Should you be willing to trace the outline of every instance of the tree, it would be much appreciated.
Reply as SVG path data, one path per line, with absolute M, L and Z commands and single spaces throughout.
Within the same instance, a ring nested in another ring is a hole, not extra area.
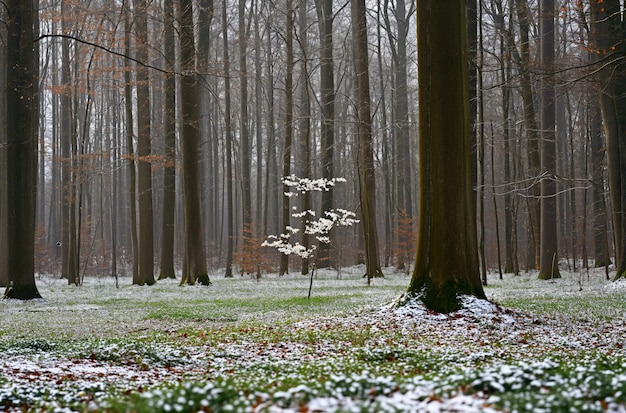
M 409 18 L 414 13 L 415 2 L 411 1 L 408 8 L 404 0 L 396 0 L 393 12 L 397 30 L 394 37 L 389 16 L 389 0 L 385 0 L 384 7 L 384 14 L 394 66 L 393 81 L 394 124 L 396 147 L 395 153 L 397 192 L 396 220 L 395 225 L 399 227 L 403 216 L 413 217 L 413 210 L 411 178 L 410 133 L 408 95 L 407 62 L 407 37 L 409 30 Z M 404 243 L 408 241 L 403 235 L 413 233 L 412 229 L 408 228 L 406 232 L 402 231 L 398 232 L 399 243 Z M 397 255 L 397 268 L 404 269 L 406 264 L 404 255 Z M 409 219 L 408 224 L 412 224 Z
M 9 238 L 7 248 L 9 285 L 5 292 L 5 298 L 26 299 L 41 298 L 35 283 L 35 258 L 34 254 L 35 236 L 36 186 L 38 115 L 38 66 L 35 37 L 36 27 L 38 23 L 38 13 L 32 1 L 9 0 L 2 4 L 5 8 L 7 28 L 7 51 L 4 63 L 7 77 L 6 122 L 7 130 L 7 186 L 8 216 L 7 230 Z
M 334 74 L 333 51 L 333 0 L 315 0 L 315 6 L 318 18 L 318 24 L 320 36 L 320 96 L 321 114 L 320 137 L 322 177 L 328 180 L 334 178 L 335 114 L 335 100 L 336 96 Z M 330 243 L 320 243 L 318 254 L 318 267 L 327 267 L 331 265 L 330 254 Z M 333 206 L 333 190 L 322 193 L 321 210 L 330 210 Z
M 284 117 L 285 133 L 283 155 L 283 176 L 287 177 L 291 175 L 291 161 L 293 126 L 293 78 L 294 56 L 293 38 L 294 24 L 293 0 L 286 0 L 286 33 L 285 37 L 286 47 L 286 68 L 285 91 L 285 113 Z M 282 214 L 282 226 L 285 234 L 290 224 L 290 204 L 287 185 L 283 185 Z M 288 266 L 289 262 L 288 255 L 282 254 L 280 261 L 279 275 L 287 274 L 289 270 Z
M 523 103 L 524 120 L 527 138 L 529 173 L 532 178 L 536 179 L 540 175 L 541 167 L 538 130 L 533 95 L 531 77 L 531 66 L 529 34 L 531 18 L 529 12 L 527 0 L 514 0 L 520 29 L 520 51 L 519 56 L 520 86 Z M 536 268 L 539 261 L 540 252 L 540 218 L 541 214 L 540 203 L 540 186 L 535 184 L 530 188 L 531 194 L 529 202 L 527 241 L 527 268 Z
M 557 230 L 556 166 L 556 141 L 555 124 L 556 118 L 554 72 L 555 49 L 554 44 L 554 27 L 555 5 L 554 0 L 540 0 L 540 54 L 541 64 L 544 72 L 542 77 L 540 105 L 541 121 L 541 164 L 543 173 L 547 175 L 541 180 L 540 261 L 539 279 L 551 279 L 560 277 L 558 266 L 557 247 Z
M 430 310 L 446 313 L 457 310 L 460 306 L 458 295 L 467 294 L 485 298 L 479 271 L 475 207 L 471 181 L 471 154 L 467 66 L 466 16 L 465 1 L 443 2 L 435 0 L 419 0 L 417 8 L 419 121 L 419 204 L 417 249 L 414 269 L 408 293 L 420 297 Z
M 624 35 L 624 23 L 621 11 L 621 3 L 617 0 L 591 0 L 593 43 L 600 58 L 598 72 L 598 78 L 600 89 L 600 104 L 606 141 L 607 159 L 607 166 L 615 243 L 616 279 L 623 278 L 626 274 L 626 220 L 623 216 L 626 206 L 626 143 L 623 138 L 626 128 L 626 70 L 621 62 L 626 46 L 623 41 Z
M 164 135 L 165 163 L 163 171 L 162 225 L 161 254 L 159 279 L 176 278 L 174 266 L 175 211 L 176 181 L 176 89 L 175 62 L 174 0 L 165 0 L 163 13 L 164 17 L 164 35 L 165 85 L 163 108 L 164 114 Z
M 368 283 L 371 278 L 383 276 L 380 266 L 378 240 L 378 233 L 376 221 L 375 175 L 373 153 L 371 108 L 370 97 L 368 43 L 365 0 L 353 0 L 353 18 L 355 53 L 356 83 L 356 102 L 357 108 L 359 188 L 365 248 L 366 268 Z
M 226 161 L 225 172 L 226 176 L 227 220 L 227 232 L 226 239 L 227 245 L 226 262 L 225 277 L 229 278 L 233 277 L 232 267 L 234 250 L 234 214 L 233 199 L 234 195 L 233 191 L 232 148 L 231 104 L 230 62 L 228 48 L 228 26 L 226 10 L 226 2 L 224 1 L 222 9 L 223 49 L 223 61 L 224 71 L 226 75 L 224 81 L 225 94 L 224 103 L 224 116 L 226 140 Z
M 198 112 L 197 83 L 195 71 L 195 50 L 192 0 L 180 0 L 181 14 L 181 48 L 180 53 L 184 73 L 181 80 L 182 104 L 182 113 L 183 117 L 181 145 L 183 169 L 183 199 L 185 227 L 183 275 L 180 284 L 194 284 L 198 282 L 204 285 L 211 285 L 206 265 L 200 198 L 201 198 L 198 154 L 199 148 L 199 136 L 198 132 L 199 120 Z
M 137 78 L 136 95 L 138 108 L 137 115 L 137 177 L 139 229 L 138 260 L 139 267 L 137 277 L 133 279 L 133 284 L 144 285 L 151 285 L 155 283 L 154 272 L 153 199 L 152 200 L 151 144 L 150 87 L 149 71 L 145 64 L 148 60 L 148 37 L 147 12 L 148 4 L 146 0 L 133 0 L 137 38 L 137 57 L 136 74 Z
M 6 253 L 8 246 L 7 215 L 7 202 L 6 191 L 7 193 L 6 178 L 7 172 L 5 167 L 7 160 L 6 146 L 7 132 L 6 103 L 7 95 L 6 78 L 8 67 L 5 63 L 7 58 L 7 46 L 6 41 L 7 37 L 6 33 L 7 25 L 0 23 L 0 167 L 0 198 L 0 253 L 0 283 L 0 287 L 7 287 L 9 283 L 8 269 L 7 265 L 8 257 Z M 0 8 L 0 21 L 6 21 L 6 8 Z

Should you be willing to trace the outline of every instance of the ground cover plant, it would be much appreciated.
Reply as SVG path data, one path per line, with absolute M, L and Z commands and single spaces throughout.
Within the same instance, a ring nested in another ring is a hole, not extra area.
M 167 280 L 150 287 L 133 286 L 123 278 L 118 289 L 110 278 L 86 278 L 84 286 L 67 286 L 63 280 L 41 275 L 37 282 L 44 299 L 27 302 L 0 300 L 0 409 L 10 411 L 121 411 L 154 412 L 223 411 L 246 412 L 400 412 L 595 411 L 626 412 L 626 355 L 623 347 L 626 334 L 626 281 L 606 282 L 604 272 L 562 273 L 562 280 L 538 281 L 535 273 L 504 277 L 490 276 L 486 292 L 491 302 L 465 298 L 463 310 L 445 316 L 425 310 L 417 301 L 397 307 L 409 277 L 389 271 L 368 287 L 358 266 L 341 272 L 319 271 L 308 301 L 309 278 L 299 275 L 225 279 L 212 275 L 213 286 L 179 286 L 175 280 Z

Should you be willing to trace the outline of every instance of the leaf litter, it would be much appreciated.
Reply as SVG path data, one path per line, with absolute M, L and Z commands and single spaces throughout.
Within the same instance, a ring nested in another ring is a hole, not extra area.
M 174 282 L 161 283 L 154 289 L 126 286 L 115 290 L 107 279 L 91 280 L 92 285 L 71 288 L 50 277 L 42 277 L 44 300 L 28 303 L 1 301 L 0 342 L 0 407 L 8 411 L 134 411 L 405 412 L 589 411 L 626 412 L 626 359 L 623 348 L 626 326 L 623 301 L 626 294 L 626 282 L 605 282 L 601 272 L 584 275 L 564 272 L 563 280 L 537 281 L 532 273 L 516 277 L 506 276 L 502 282 L 492 273 L 486 291 L 490 301 L 463 296 L 463 309 L 448 315 L 433 313 L 414 300 L 398 308 L 397 301 L 409 280 L 404 276 L 392 273 L 369 289 L 360 285 L 360 267 L 341 274 L 321 273 L 316 283 L 318 295 L 334 298 L 357 285 L 361 296 L 316 309 L 314 304 L 297 303 L 292 306 L 238 309 L 236 302 L 270 297 L 286 301 L 303 293 L 306 282 L 297 276 L 277 277 L 270 275 L 258 282 L 249 279 L 217 280 L 211 288 L 180 287 Z M 137 307 L 136 300 L 185 309 L 218 299 L 235 302 L 224 306 L 225 314 L 206 319 L 150 318 L 151 305 Z

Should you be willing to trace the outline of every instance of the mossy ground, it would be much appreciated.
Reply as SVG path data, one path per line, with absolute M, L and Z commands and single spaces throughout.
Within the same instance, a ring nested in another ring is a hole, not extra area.
M 228 279 L 212 276 L 213 286 L 179 286 L 175 279 L 144 288 L 122 282 L 118 290 L 110 280 L 94 278 L 81 287 L 63 285 L 63 281 L 44 276 L 37 281 L 44 299 L 30 302 L 2 300 L 0 324 L 0 405 L 9 410 L 140 411 L 268 411 L 280 408 L 284 411 L 422 411 L 438 404 L 462 411 L 527 411 L 535 408 L 547 411 L 617 411 L 626 407 L 626 362 L 622 339 L 626 334 L 626 282 L 606 283 L 603 271 L 586 275 L 564 273 L 560 280 L 538 281 L 535 273 L 517 277 L 506 275 L 503 282 L 491 276 L 487 296 L 505 307 L 488 306 L 443 316 L 418 307 L 392 311 L 392 303 L 408 287 L 409 277 L 388 271 L 368 287 L 359 267 L 341 273 L 321 272 L 314 281 L 312 300 L 306 300 L 309 278 L 300 276 Z

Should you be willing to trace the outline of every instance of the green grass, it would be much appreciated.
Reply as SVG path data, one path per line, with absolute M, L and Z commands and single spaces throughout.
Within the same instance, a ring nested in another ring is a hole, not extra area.
M 123 286 L 117 290 L 106 283 L 67 289 L 48 279 L 41 290 L 46 299 L 27 303 L 0 301 L 0 351 L 4 355 L 0 368 L 0 410 L 51 411 L 57 410 L 126 412 L 211 411 L 267 411 L 272 406 L 298 411 L 325 399 L 337 404 L 325 411 L 407 411 L 407 406 L 425 409 L 429 403 L 454 399 L 462 394 L 489 408 L 511 411 L 601 411 L 626 404 L 626 355 L 621 345 L 626 331 L 624 290 L 602 283 L 577 292 L 574 276 L 551 285 L 520 278 L 500 282 L 495 279 L 487 294 L 494 293 L 499 302 L 514 311 L 487 318 L 464 316 L 442 317 L 428 313 L 400 316 L 381 309 L 406 289 L 407 277 L 391 274 L 367 288 L 357 271 L 337 281 L 332 275 L 315 279 L 312 298 L 307 300 L 308 280 L 302 277 L 266 278 L 259 282 L 241 278 L 231 280 L 215 279 L 212 287 L 181 287 L 171 281 L 151 287 Z

